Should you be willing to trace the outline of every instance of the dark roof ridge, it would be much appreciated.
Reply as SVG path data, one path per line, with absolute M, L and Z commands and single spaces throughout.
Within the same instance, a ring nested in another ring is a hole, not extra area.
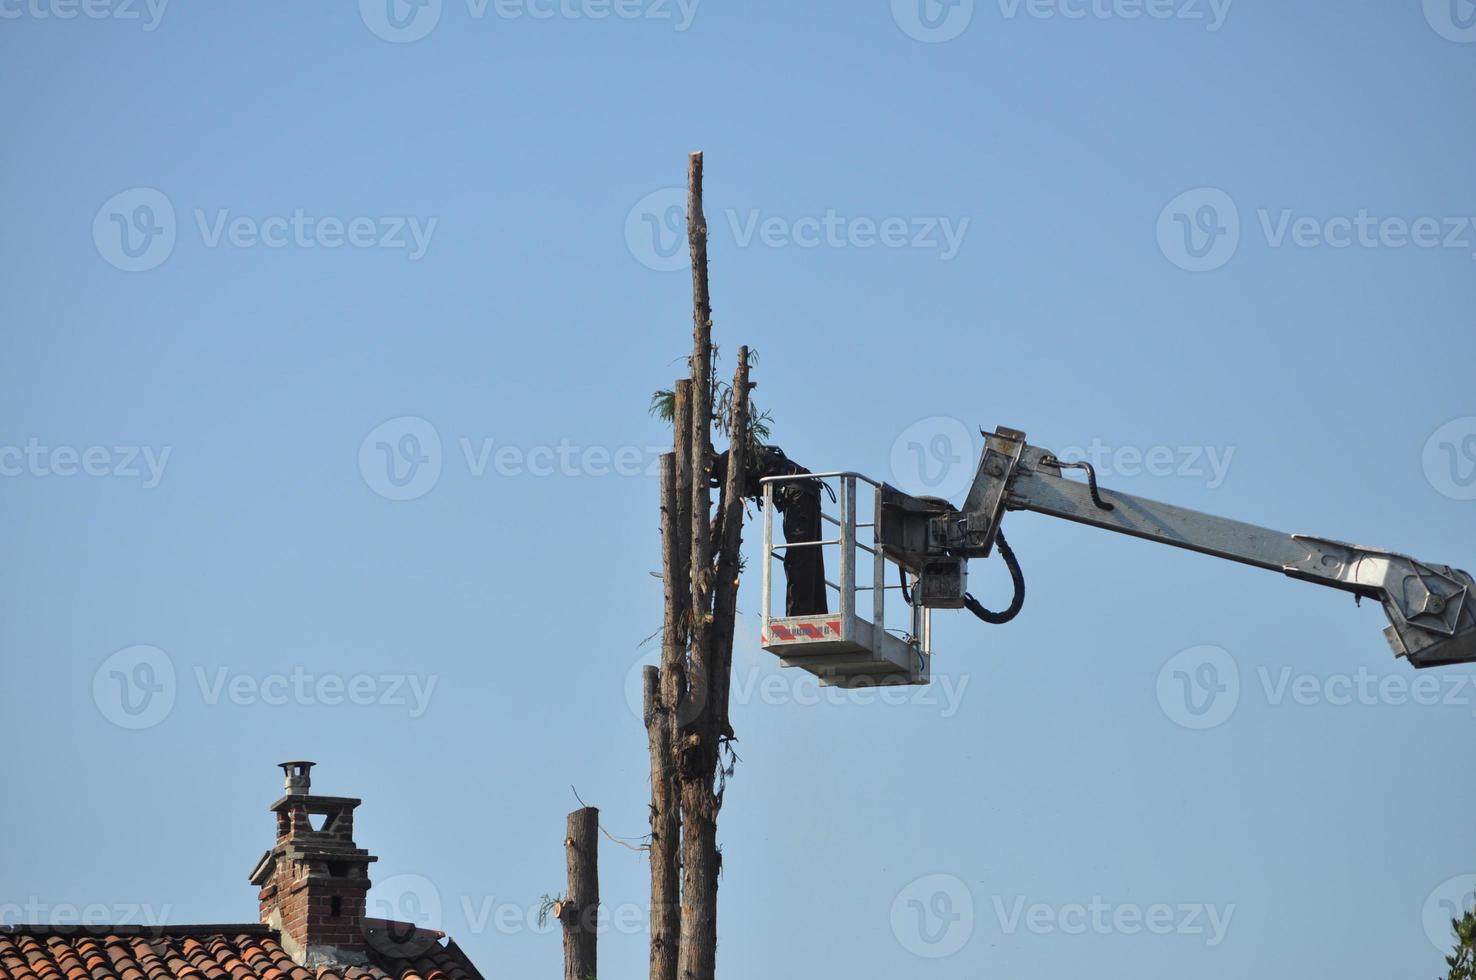
M 186 937 L 232 935 L 275 936 L 277 931 L 265 922 L 216 924 L 162 924 L 156 925 L 134 924 L 67 924 L 33 923 L 0 924 L 0 934 L 21 935 L 57 935 L 82 933 L 102 936 L 113 935 L 119 936 L 164 935 Z

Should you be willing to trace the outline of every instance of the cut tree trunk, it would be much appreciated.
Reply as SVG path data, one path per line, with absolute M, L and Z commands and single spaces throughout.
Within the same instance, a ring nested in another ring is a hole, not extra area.
M 716 901 L 718 858 L 716 847 L 716 815 L 711 787 L 717 757 L 715 739 L 707 738 L 712 705 L 711 618 L 711 560 L 709 471 L 711 466 L 712 382 L 711 316 L 707 260 L 707 228 L 703 203 L 703 155 L 695 152 L 689 157 L 688 198 L 688 235 L 691 260 L 693 301 L 693 350 L 690 364 L 692 413 L 688 448 L 691 462 L 690 551 L 690 636 L 687 682 L 687 702 L 683 706 L 678 742 L 682 816 L 682 904 L 680 922 L 679 980 L 713 980 L 715 972 Z
M 680 937 L 680 859 L 681 815 L 676 742 L 679 713 L 684 702 L 690 599 L 690 500 L 691 466 L 689 450 L 691 415 L 690 380 L 682 380 L 675 387 L 673 416 L 674 452 L 663 457 L 661 469 L 661 521 L 663 578 L 665 606 L 660 669 L 647 668 L 643 675 L 644 713 L 650 757 L 651 894 L 649 980 L 676 980 Z
M 692 358 L 691 627 L 687 678 L 689 703 L 701 698 L 700 706 L 683 712 L 678 737 L 682 815 L 682 906 L 678 980 L 714 980 L 717 938 L 717 897 L 722 864 L 715 833 L 723 795 L 719 778 L 723 740 L 732 737 L 727 713 L 743 506 L 743 477 L 746 467 L 748 374 L 746 349 L 740 350 L 728 425 L 731 440 L 715 543 L 710 521 L 712 453 L 709 434 L 713 419 L 711 319 L 707 261 L 707 230 L 702 201 L 702 155 L 692 154 L 689 170 L 689 239 L 693 272 L 694 342 Z
M 694 152 L 689 158 L 688 233 L 692 264 L 693 340 L 689 378 L 676 383 L 673 411 L 674 453 L 662 459 L 661 494 L 665 610 L 661 666 L 643 670 L 643 702 L 651 764 L 651 980 L 714 980 L 717 936 L 717 893 L 722 864 L 715 833 L 728 771 L 721 768 L 725 742 L 732 737 L 728 709 L 748 448 L 748 350 L 740 349 L 726 424 L 731 440 L 716 519 L 712 512 L 711 490 L 714 458 L 710 435 L 714 420 L 712 320 L 708 273 L 708 232 L 703 203 L 703 154 Z
M 723 800 L 723 784 L 719 781 L 722 741 L 732 737 L 728 711 L 744 493 L 743 478 L 746 469 L 748 368 L 747 348 L 741 348 L 734 380 L 734 396 L 728 423 L 732 435 L 718 521 L 718 549 L 714 579 L 712 618 L 703 673 L 709 680 L 709 695 L 702 714 L 684 731 L 682 784 L 682 829 L 683 909 L 679 980 L 714 980 L 717 937 L 717 901 L 722 860 L 716 841 L 717 819 Z
M 713 665 L 712 728 L 720 737 L 732 737 L 729 716 L 729 693 L 739 579 L 741 536 L 744 517 L 745 479 L 749 466 L 748 424 L 749 349 L 743 345 L 738 352 L 728 424 L 731 435 L 727 467 L 719 501 L 717 534 L 718 538 L 712 631 L 710 637 Z
M 662 699 L 669 714 L 674 746 L 678 728 L 695 713 L 687 701 L 687 657 L 690 638 L 691 584 L 691 520 L 693 475 L 691 445 L 692 409 L 692 381 L 683 378 L 675 384 L 673 414 L 675 479 L 671 505 L 663 515 L 669 534 L 665 541 L 663 561 L 671 563 L 669 573 L 664 570 L 663 578 L 670 576 L 662 656 Z M 676 779 L 676 765 L 671 766 L 672 779 Z
M 566 839 L 567 887 L 565 897 L 555 905 L 554 913 L 563 926 L 564 980 L 597 980 L 597 948 L 599 897 L 598 870 L 598 808 L 586 807 L 568 814 Z
M 648 665 L 643 672 L 644 713 L 651 759 L 650 854 L 651 890 L 650 928 L 651 932 L 649 973 L 651 980 L 676 980 L 680 934 L 680 812 L 679 789 L 676 779 L 670 715 L 661 702 L 660 668 Z
M 680 980 L 713 980 L 715 972 L 716 936 L 717 929 L 716 910 L 720 857 L 716 845 L 716 808 L 710 786 L 697 779 L 684 780 L 682 784 L 682 867 L 683 891 L 681 925 L 681 943 L 678 968 Z
M 690 461 L 690 625 L 691 639 L 687 681 L 689 698 L 700 698 L 700 704 L 683 709 L 683 722 L 689 724 L 702 712 L 711 690 L 707 674 L 711 603 L 710 473 L 712 462 L 710 432 L 712 421 L 712 365 L 711 320 L 707 260 L 707 227 L 703 205 L 703 156 L 699 151 L 689 157 L 688 232 L 693 284 L 693 351 L 691 359 L 691 412 L 688 450 Z

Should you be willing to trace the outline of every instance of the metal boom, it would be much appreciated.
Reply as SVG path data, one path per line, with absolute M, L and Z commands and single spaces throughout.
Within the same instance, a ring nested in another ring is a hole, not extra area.
M 1383 632 L 1393 652 L 1420 667 L 1476 661 L 1476 611 L 1469 600 L 1475 584 L 1468 573 L 1448 566 L 1426 563 L 1398 553 L 1311 536 L 1285 533 L 1127 494 L 1099 489 L 1087 465 L 1062 462 L 1048 451 L 1027 444 L 1023 432 L 1002 427 L 988 435 L 973 484 L 961 511 L 931 498 L 912 498 L 888 486 L 884 500 L 881 538 L 889 556 L 920 574 L 922 602 L 936 606 L 960 606 L 966 558 L 987 556 L 993 549 L 1005 511 L 1024 510 L 1061 518 L 1274 571 L 1380 601 L 1391 623 Z M 1070 467 L 1088 468 L 1088 483 L 1066 479 L 1061 470 Z M 930 576 L 942 583 L 929 586 Z

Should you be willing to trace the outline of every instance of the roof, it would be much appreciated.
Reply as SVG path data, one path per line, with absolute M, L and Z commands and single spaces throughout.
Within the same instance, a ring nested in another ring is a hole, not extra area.
M 445 934 L 400 923 L 365 920 L 370 943 L 368 967 L 306 969 L 293 961 L 281 946 L 278 932 L 263 924 L 180 926 L 83 926 L 15 925 L 0 927 L 0 980 L 484 980 L 455 942 L 440 943 Z M 398 942 L 375 942 L 376 925 L 398 938 Z

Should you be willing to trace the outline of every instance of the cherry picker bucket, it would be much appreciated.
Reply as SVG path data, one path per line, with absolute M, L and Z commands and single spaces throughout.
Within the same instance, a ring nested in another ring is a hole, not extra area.
M 903 583 L 912 577 L 884 555 L 875 538 L 881 512 L 881 484 L 856 472 L 838 472 L 771 477 L 763 479 L 762 647 L 778 656 L 785 667 L 798 667 L 816 675 L 824 686 L 861 687 L 926 684 L 930 679 L 931 610 L 907 601 Z M 775 616 L 773 563 L 777 554 L 800 548 L 820 548 L 824 554 L 835 554 L 839 581 L 825 580 L 827 600 L 834 597 L 834 612 Z M 822 513 L 818 540 L 773 542 L 775 498 L 785 484 L 799 481 L 822 481 L 837 492 L 838 514 Z M 858 522 L 858 489 L 864 487 L 869 522 Z M 870 619 L 858 614 L 858 598 L 868 592 L 870 601 L 862 603 Z M 858 583 L 858 568 L 865 568 L 864 583 Z M 888 622 L 899 622 L 903 629 L 888 629 Z M 894 615 L 888 618 L 889 592 Z M 858 564 L 858 553 L 870 556 Z M 825 537 L 834 527 L 835 538 Z

